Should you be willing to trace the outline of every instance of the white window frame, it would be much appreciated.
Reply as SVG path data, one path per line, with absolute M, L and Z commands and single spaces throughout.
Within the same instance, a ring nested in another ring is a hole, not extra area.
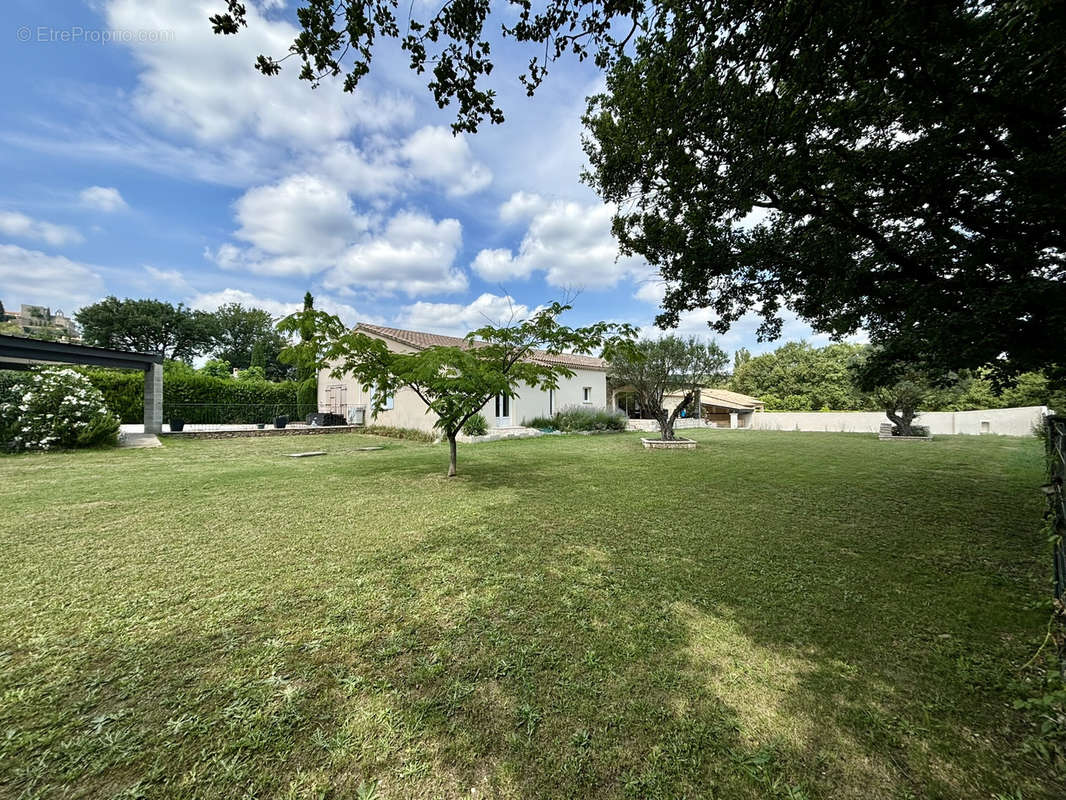
M 585 404 L 592 404 L 592 386 L 587 386 L 583 388 L 583 398 L 582 402 Z

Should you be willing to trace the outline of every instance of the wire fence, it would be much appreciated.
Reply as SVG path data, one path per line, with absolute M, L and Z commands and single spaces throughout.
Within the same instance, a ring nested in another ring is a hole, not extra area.
M 301 404 L 294 401 L 285 403 L 264 403 L 242 404 L 207 403 L 163 403 L 163 420 L 172 425 L 176 422 L 199 426 L 246 425 L 272 425 L 280 418 L 286 418 L 287 423 L 303 422 L 308 416 L 319 411 L 318 404 Z

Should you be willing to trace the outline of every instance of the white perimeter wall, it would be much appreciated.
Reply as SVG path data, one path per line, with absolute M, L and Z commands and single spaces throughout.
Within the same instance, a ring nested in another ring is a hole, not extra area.
M 1044 406 L 953 412 L 923 412 L 918 415 L 916 424 L 928 426 L 932 435 L 969 434 L 986 433 L 1015 436 L 1031 436 L 1033 427 L 1049 410 Z M 752 428 L 768 430 L 793 430 L 819 432 L 857 432 L 876 433 L 882 423 L 889 422 L 882 412 L 776 412 L 766 411 L 753 414 Z M 983 429 L 982 422 L 987 423 L 987 430 Z

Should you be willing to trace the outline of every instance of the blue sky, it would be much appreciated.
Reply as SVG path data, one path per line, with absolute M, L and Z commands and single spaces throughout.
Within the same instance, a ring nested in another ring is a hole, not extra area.
M 289 68 L 278 78 L 266 79 L 250 67 L 258 53 L 283 54 L 293 35 L 292 0 L 248 2 L 250 28 L 235 37 L 214 37 L 206 18 L 226 5 L 222 0 L 6 0 L 0 10 L 0 68 L 7 77 L 0 116 L 0 296 L 6 307 L 35 302 L 70 312 L 103 296 L 156 297 L 209 309 L 233 300 L 282 314 L 299 304 L 306 289 L 341 318 L 457 334 L 579 291 L 569 323 L 611 318 L 650 327 L 662 288 L 640 259 L 619 259 L 608 229 L 611 211 L 578 179 L 584 160 L 580 142 L 583 99 L 601 85 L 594 66 L 572 62 L 557 65 L 534 99 L 527 98 L 516 80 L 530 54 L 519 48 L 498 47 L 495 80 L 507 122 L 458 139 L 450 135 L 451 111 L 438 109 L 397 48 L 381 48 L 372 73 L 353 97 L 327 84 L 314 91 Z M 719 341 L 730 351 L 744 345 L 757 352 L 775 345 L 755 342 L 756 319 L 747 317 Z M 680 330 L 708 336 L 707 313 L 687 313 Z M 785 338 L 822 340 L 793 318 L 786 323 Z

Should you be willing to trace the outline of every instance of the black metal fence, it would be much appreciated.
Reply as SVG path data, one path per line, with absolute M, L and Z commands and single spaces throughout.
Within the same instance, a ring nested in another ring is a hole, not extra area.
M 179 420 L 190 425 L 206 426 L 272 424 L 279 417 L 287 417 L 289 421 L 296 422 L 304 420 L 308 415 L 319 411 L 318 404 L 280 403 L 239 404 L 209 403 L 163 403 L 163 421 L 169 423 Z
M 1061 602 L 1066 603 L 1066 492 L 1063 487 L 1066 476 L 1066 416 L 1049 416 L 1047 420 L 1047 439 L 1049 479 L 1046 488 L 1048 498 L 1054 561 L 1055 597 Z

